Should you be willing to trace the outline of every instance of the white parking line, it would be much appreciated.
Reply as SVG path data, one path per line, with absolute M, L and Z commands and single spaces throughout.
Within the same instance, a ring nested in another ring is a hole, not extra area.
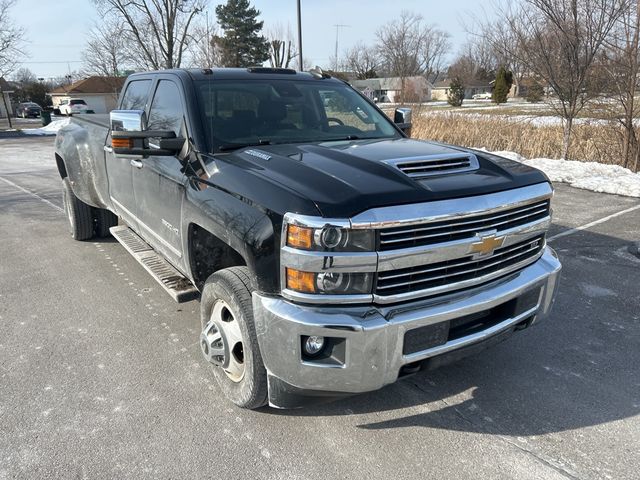
M 573 228 L 560 233 L 548 238 L 546 242 L 550 242 L 566 236 L 571 235 L 580 231 L 585 230 L 589 228 L 607 221 L 611 219 L 636 210 L 640 209 L 640 204 L 618 212 L 578 227 Z
M 24 188 L 5 178 L 0 177 L 0 179 L 9 185 L 14 187 L 27 194 L 36 198 L 50 206 L 60 212 L 65 212 L 62 208 L 54 204 L 48 200 L 31 191 Z

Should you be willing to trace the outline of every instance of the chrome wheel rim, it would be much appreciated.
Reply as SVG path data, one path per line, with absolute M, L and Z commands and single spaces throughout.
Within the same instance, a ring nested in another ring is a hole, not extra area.
M 245 371 L 244 354 L 244 347 L 241 330 L 235 314 L 225 301 L 218 299 L 214 305 L 209 320 L 203 329 L 200 341 L 202 351 L 207 361 L 221 368 L 230 380 L 237 383 L 243 379 Z

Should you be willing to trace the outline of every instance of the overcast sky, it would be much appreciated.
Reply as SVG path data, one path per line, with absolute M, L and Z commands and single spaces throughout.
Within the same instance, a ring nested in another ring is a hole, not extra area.
M 475 0 L 451 0 L 447 3 L 440 0 L 302 0 L 303 28 L 303 50 L 305 61 L 309 59 L 313 65 L 328 65 L 335 48 L 336 31 L 335 24 L 350 25 L 339 30 L 339 51 L 359 41 L 373 42 L 377 28 L 403 9 L 414 11 L 422 14 L 427 22 L 434 23 L 451 34 L 454 51 L 466 40 L 463 23 L 472 23 L 474 16 L 482 15 L 482 2 Z M 29 41 L 28 50 L 29 56 L 23 64 L 39 77 L 59 76 L 81 67 L 81 51 L 84 45 L 87 32 L 98 18 L 91 0 L 18 0 L 13 12 L 16 23 L 26 28 Z M 291 26 L 292 32 L 296 33 L 296 0 L 253 0 L 252 4 L 260 10 L 266 29 L 277 23 Z M 209 9 L 211 22 L 215 19 L 214 8 L 220 1 L 211 0 Z

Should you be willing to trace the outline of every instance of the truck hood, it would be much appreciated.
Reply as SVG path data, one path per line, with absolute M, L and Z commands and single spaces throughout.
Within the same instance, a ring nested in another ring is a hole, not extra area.
M 541 172 L 526 165 L 482 152 L 436 143 L 403 138 L 395 139 L 349 141 L 299 145 L 269 145 L 246 148 L 215 157 L 233 164 L 237 167 L 251 170 L 255 174 L 295 191 L 312 201 L 324 217 L 345 218 L 353 216 L 370 208 L 480 195 L 548 181 Z M 408 159 L 423 156 L 433 156 L 474 152 L 479 162 L 479 168 L 467 172 L 436 175 L 415 180 L 385 161 L 391 160 Z

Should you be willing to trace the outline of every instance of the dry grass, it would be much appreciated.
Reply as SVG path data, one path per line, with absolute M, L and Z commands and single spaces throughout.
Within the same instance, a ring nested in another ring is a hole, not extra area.
M 482 147 L 492 151 L 508 150 L 517 152 L 528 158 L 561 158 L 563 131 L 562 126 L 536 126 L 527 121 L 514 122 L 503 118 L 470 116 L 458 114 L 444 114 L 432 115 L 415 111 L 413 118 L 413 126 L 412 137 L 477 148 Z M 579 124 L 574 127 L 570 159 L 622 165 L 622 129 L 612 124 Z

